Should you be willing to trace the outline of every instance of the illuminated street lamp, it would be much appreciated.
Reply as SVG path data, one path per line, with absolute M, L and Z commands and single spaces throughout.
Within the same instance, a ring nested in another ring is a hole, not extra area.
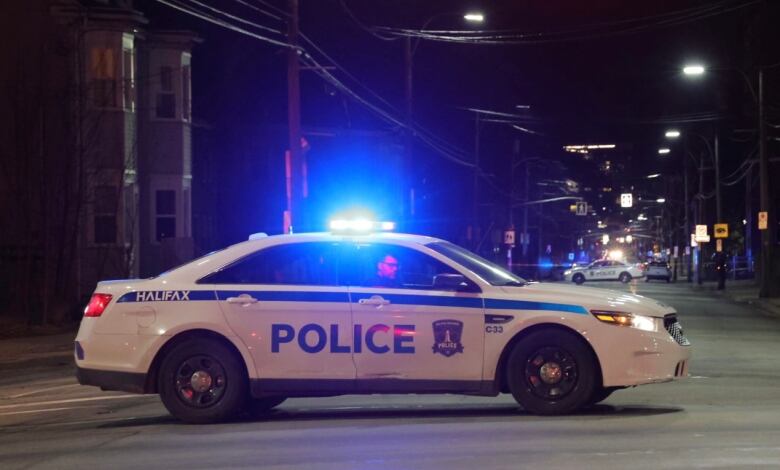
M 674 129 L 666 131 L 665 136 L 666 138 L 673 139 L 679 138 L 681 134 L 680 133 L 678 130 L 672 130 Z
M 705 72 L 705 67 L 700 64 L 690 64 L 683 67 L 683 74 L 690 76 L 702 76 Z
M 482 23 L 484 20 L 484 16 L 482 13 L 476 12 L 469 12 L 463 16 L 464 20 L 477 23 Z
M 670 149 L 668 148 L 661 148 L 658 150 L 658 154 L 663 155 L 669 154 L 670 153 Z
M 656 202 L 659 203 L 665 203 L 666 201 L 666 199 L 664 198 L 660 198 L 656 199 Z
M 650 174 L 649 176 L 648 174 L 646 178 L 651 179 L 657 178 L 661 176 L 661 174 Z

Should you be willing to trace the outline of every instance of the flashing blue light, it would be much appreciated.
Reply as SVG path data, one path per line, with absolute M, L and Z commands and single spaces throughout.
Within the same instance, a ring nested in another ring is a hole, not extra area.
M 368 233 L 374 231 L 393 231 L 396 223 L 387 221 L 381 222 L 373 221 L 361 218 L 352 220 L 342 219 L 335 219 L 330 222 L 330 229 L 334 232 L 347 232 Z

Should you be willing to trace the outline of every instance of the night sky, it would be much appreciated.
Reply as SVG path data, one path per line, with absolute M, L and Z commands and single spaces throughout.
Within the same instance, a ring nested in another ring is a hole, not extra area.
M 624 170 L 612 183 L 625 186 L 640 185 L 646 194 L 669 189 L 641 179 L 647 173 L 678 171 L 679 162 L 659 159 L 656 149 L 665 145 L 663 131 L 674 127 L 711 136 L 716 128 L 722 137 L 722 176 L 733 172 L 751 149 L 742 140 L 751 136 L 756 109 L 743 79 L 734 69 L 743 70 L 754 83 L 757 63 L 772 64 L 780 61 L 776 28 L 771 27 L 779 17 L 777 2 L 691 1 L 628 2 L 530 1 L 412 1 L 302 0 L 300 7 L 300 30 L 344 69 L 332 72 L 357 93 L 378 104 L 373 92 L 391 105 L 397 118 L 402 118 L 404 106 L 402 40 L 389 40 L 379 27 L 434 30 L 470 30 L 459 14 L 477 9 L 487 16 L 481 30 L 527 32 L 523 44 L 499 45 L 449 43 L 414 39 L 414 119 L 420 126 L 446 142 L 466 160 L 474 157 L 474 116 L 466 107 L 520 114 L 528 134 L 499 123 L 481 124 L 481 165 L 487 176 L 481 195 L 484 211 L 496 211 L 512 184 L 508 169 L 514 139 L 520 139 L 520 158 L 538 157 L 562 163 L 546 165 L 537 178 L 573 178 L 586 187 L 603 183 L 589 179 L 577 156 L 560 151 L 563 144 L 614 143 L 621 145 Z M 283 155 L 287 134 L 286 55 L 282 48 L 212 25 L 152 0 L 135 3 L 150 19 L 150 28 L 193 29 L 205 40 L 194 51 L 193 97 L 195 119 L 205 126 L 196 137 L 196 167 L 212 173 L 209 181 L 234 181 L 208 202 L 220 211 L 223 237 L 216 244 L 238 239 L 254 229 L 275 232 L 283 205 Z M 393 215 L 395 203 L 381 200 L 393 189 L 398 167 L 392 140 L 401 145 L 400 128 L 382 119 L 310 71 L 302 71 L 302 120 L 305 132 L 311 131 L 311 188 L 318 222 L 342 203 L 371 200 L 385 213 Z M 415 167 L 420 193 L 420 210 L 429 230 L 455 239 L 470 201 L 471 170 L 451 162 L 419 141 L 415 141 Z M 207 4 L 261 25 L 284 31 L 284 23 L 236 2 L 226 0 Z M 696 81 L 681 76 L 681 65 L 695 60 L 719 69 Z M 667 25 L 670 13 L 708 9 L 703 18 Z M 531 39 L 554 38 L 553 32 L 590 29 L 592 24 L 600 34 L 568 33 L 575 39 L 533 43 Z M 768 76 L 769 117 L 777 116 L 777 74 Z M 282 18 L 286 1 L 247 2 Z M 628 34 L 614 32 L 631 24 L 642 25 Z M 390 136 L 379 146 L 371 133 Z M 728 206 L 737 217 L 745 202 Z M 322 65 L 333 65 L 320 54 L 311 52 Z M 246 227 L 247 218 L 257 220 L 256 227 Z M 517 105 L 530 105 L 530 110 L 518 110 Z M 690 123 L 678 123 L 677 119 L 695 119 Z M 341 138 L 322 136 L 336 132 Z M 741 185 L 734 193 L 745 195 Z M 356 80 L 345 77 L 346 69 Z

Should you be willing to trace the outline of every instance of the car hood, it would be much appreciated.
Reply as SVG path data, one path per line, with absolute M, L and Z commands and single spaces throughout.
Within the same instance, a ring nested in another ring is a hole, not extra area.
M 676 312 L 674 308 L 661 302 L 639 295 L 608 289 L 584 287 L 553 283 L 530 283 L 522 287 L 506 287 L 502 288 L 508 299 L 565 304 L 581 306 L 588 310 L 599 309 L 627 312 L 656 317 L 662 317 L 667 314 Z

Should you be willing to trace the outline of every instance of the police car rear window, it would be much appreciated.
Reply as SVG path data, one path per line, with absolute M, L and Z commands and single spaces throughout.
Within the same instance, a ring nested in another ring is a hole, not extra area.
M 240 259 L 229 265 L 199 280 L 198 284 L 265 284 L 288 285 L 338 285 L 338 244 L 317 242 L 278 245 L 266 248 Z
M 522 286 L 528 283 L 526 280 L 508 271 L 502 267 L 483 258 L 463 248 L 448 242 L 435 242 L 425 245 L 429 248 L 449 258 L 473 272 L 481 278 L 492 285 L 497 286 Z

